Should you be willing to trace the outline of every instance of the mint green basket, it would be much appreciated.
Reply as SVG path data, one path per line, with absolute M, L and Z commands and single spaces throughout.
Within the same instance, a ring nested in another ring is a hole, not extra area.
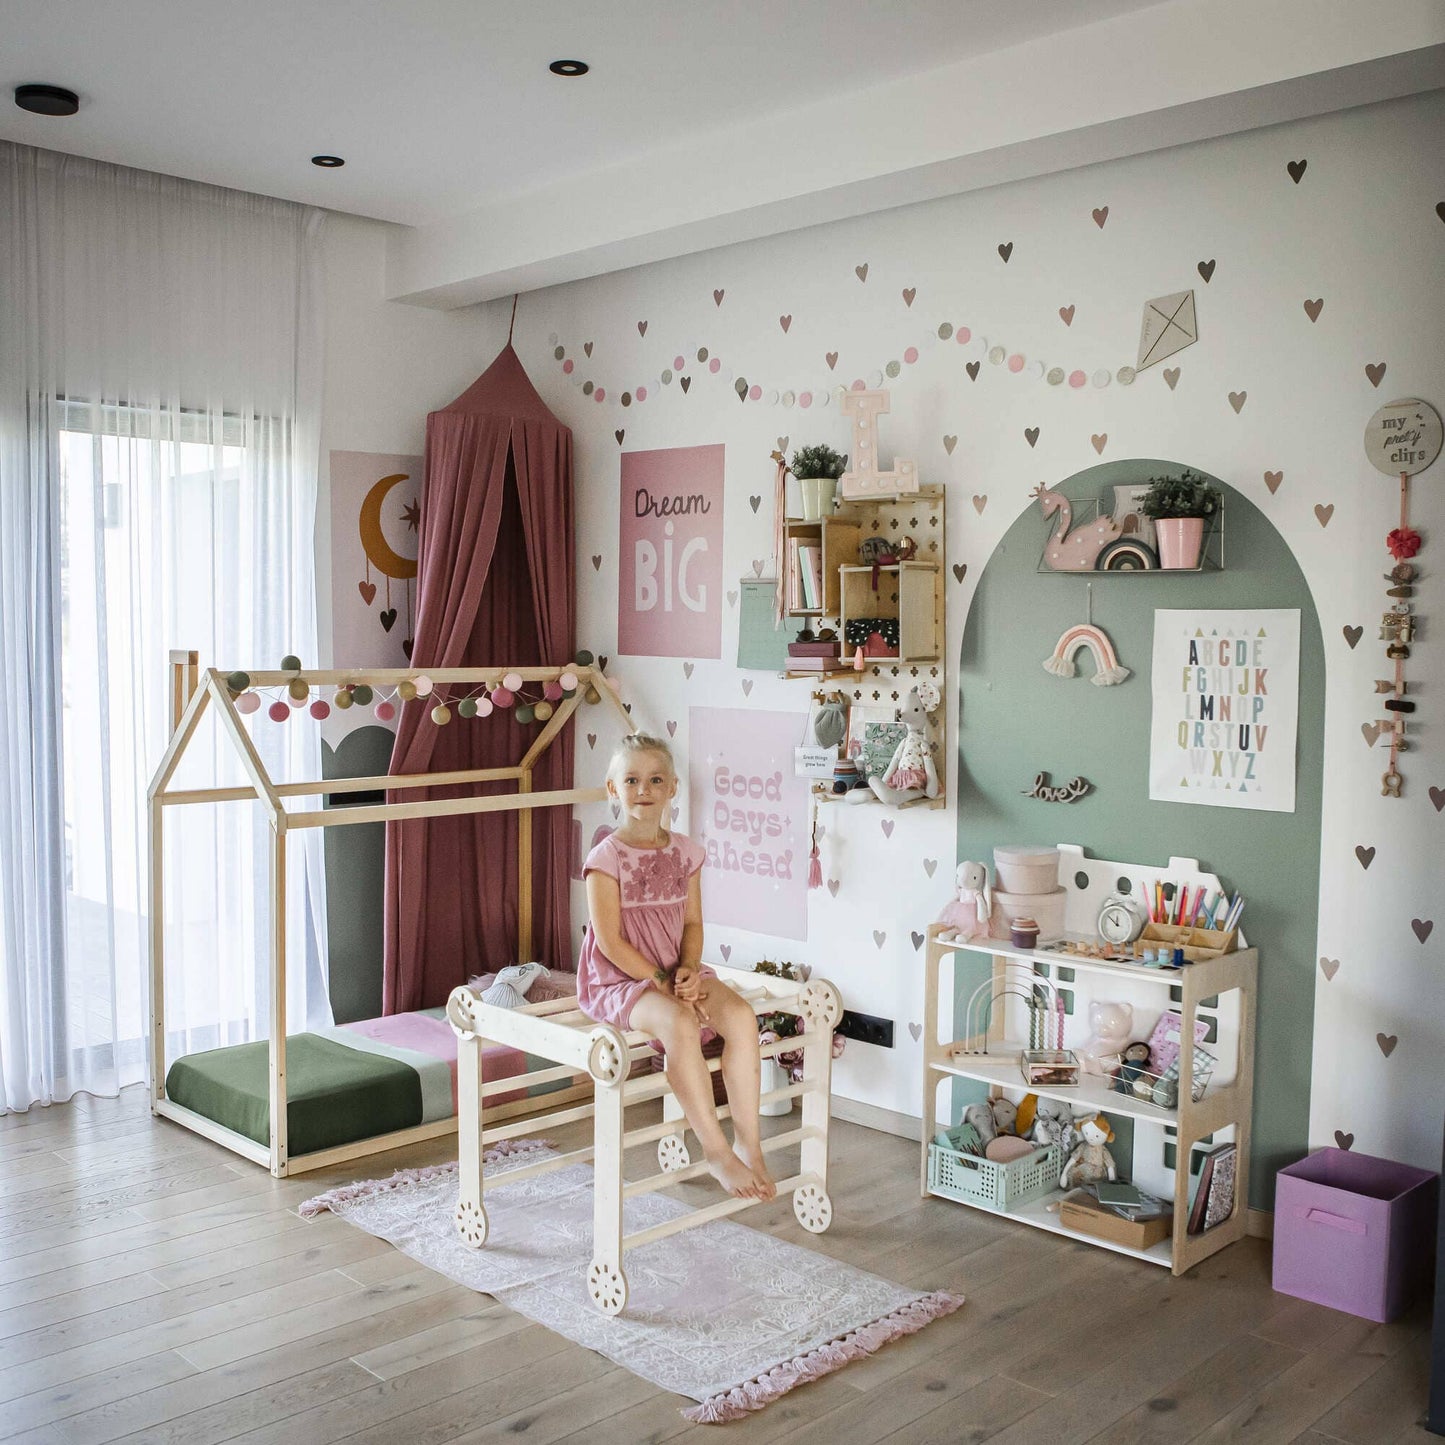
M 1044 1196 L 1057 1189 L 1064 1162 L 1063 1148 L 1058 1145 L 1041 1146 L 1031 1154 L 1005 1163 L 993 1161 L 943 1146 L 935 1142 L 930 1144 L 928 1160 L 928 1188 L 931 1193 L 998 1211 L 1006 1211 Z

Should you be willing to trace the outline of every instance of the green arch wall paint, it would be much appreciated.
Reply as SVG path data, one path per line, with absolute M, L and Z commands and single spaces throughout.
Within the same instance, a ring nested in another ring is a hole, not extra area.
M 326 873 L 330 996 L 337 1024 L 377 1017 L 382 1013 L 385 824 L 371 823 L 323 830 Z M 334 750 L 323 741 L 323 778 L 370 777 L 388 773 L 394 733 L 381 725 L 365 725 L 350 732 Z M 360 794 L 336 794 L 326 806 L 354 804 Z
M 1194 857 L 1248 897 L 1243 927 L 1261 952 L 1250 1205 L 1272 1208 L 1275 1171 L 1307 1152 L 1318 902 L 1325 659 L 1318 619 L 1306 582 L 1286 542 L 1260 510 L 1234 489 L 1218 482 L 1226 496 L 1227 569 L 1218 572 L 1093 576 L 1093 620 L 1107 632 L 1133 677 L 1116 688 L 1090 686 L 1091 658 L 1081 653 L 1078 677 L 1051 677 L 1041 666 L 1068 625 L 1086 620 L 1086 579 L 1037 573 L 1038 558 L 1051 525 L 1034 504 L 1010 527 L 985 567 L 972 602 L 959 656 L 958 858 L 989 861 L 996 843 L 1068 841 L 1082 845 L 1090 855 L 1162 864 L 1172 855 Z M 1296 812 L 1283 814 L 1149 801 L 1148 792 L 1151 654 L 1155 608 L 1298 608 L 1302 614 Z M 1181 463 L 1136 458 L 1090 468 L 1059 487 L 1072 499 L 1112 498 L 1112 485 L 1139 482 Z M 1074 804 L 1045 804 L 1021 796 L 1038 771 L 1049 771 L 1055 784 L 1081 773 L 1096 790 Z

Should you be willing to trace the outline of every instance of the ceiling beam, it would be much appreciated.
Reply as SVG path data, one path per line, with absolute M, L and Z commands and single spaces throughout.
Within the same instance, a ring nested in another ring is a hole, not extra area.
M 722 246 L 1025 178 L 1445 87 L 1445 8 L 1435 0 L 1267 0 L 1171 0 L 1165 3 L 676 145 L 427 226 L 398 229 L 388 244 L 387 295 L 392 300 L 449 309 Z

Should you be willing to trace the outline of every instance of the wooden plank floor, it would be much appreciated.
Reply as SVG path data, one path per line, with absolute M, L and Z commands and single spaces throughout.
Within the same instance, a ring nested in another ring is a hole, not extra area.
M 332 1184 L 455 1156 L 448 1139 L 284 1182 L 150 1113 L 139 1087 L 114 1100 L 89 1099 L 0 1118 L 0 1440 L 14 1442 L 320 1445 L 335 1441 L 435 1445 L 503 1438 L 610 1445 L 719 1437 L 680 1418 L 681 1400 L 413 1262 L 329 1215 L 302 1222 L 295 1206 Z M 823 1237 L 804 1236 L 785 1200 L 745 1215 L 748 1222 L 919 1288 L 948 1288 L 968 1295 L 963 1310 L 725 1429 L 727 1440 L 859 1445 L 995 1441 L 1002 1445 L 1156 1445 L 1184 1441 L 1316 1445 L 1430 1445 L 1423 1426 L 1428 1348 L 1427 1311 L 1381 1327 L 1272 1293 L 1267 1245 L 1253 1239 L 1224 1252 L 1179 1281 L 1155 1267 L 917 1195 L 915 1144 L 840 1122 L 834 1132 L 834 1227 Z M 682 1197 L 711 1199 L 711 1186 L 689 1184 Z M 575 1146 L 585 1124 L 552 1135 Z

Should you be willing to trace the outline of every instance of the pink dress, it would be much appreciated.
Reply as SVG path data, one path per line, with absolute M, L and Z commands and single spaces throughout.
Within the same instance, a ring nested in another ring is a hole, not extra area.
M 674 972 L 679 962 L 689 882 L 706 860 L 702 847 L 682 834 L 674 833 L 663 848 L 637 848 L 610 835 L 595 846 L 584 863 L 584 876 L 595 870 L 617 879 L 621 896 L 621 929 L 623 938 L 653 964 Z M 633 1003 L 654 984 L 631 977 L 606 957 L 590 925 L 586 931 L 578 965 L 578 1006 L 591 1018 L 628 1030 Z M 701 974 L 715 978 L 713 971 L 702 966 Z

